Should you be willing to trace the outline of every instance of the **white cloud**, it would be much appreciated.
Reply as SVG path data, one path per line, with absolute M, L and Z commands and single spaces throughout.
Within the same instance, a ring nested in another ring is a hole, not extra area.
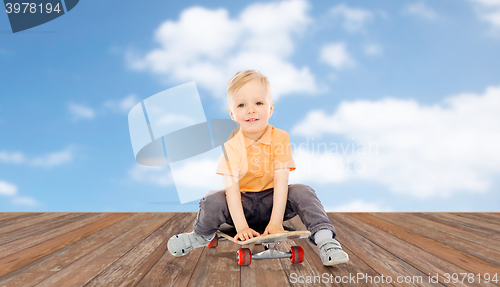
M 166 167 L 155 167 L 145 166 L 137 164 L 133 168 L 129 170 L 129 174 L 134 181 L 156 185 L 164 187 L 168 186 L 173 185 L 173 180 L 171 175 L 169 171 Z
M 39 157 L 37 157 L 31 160 L 30 164 L 34 166 L 49 167 L 57 166 L 62 165 L 68 163 L 72 161 L 74 157 L 74 153 L 72 148 L 68 148 L 66 149 L 61 151 L 55 152 L 50 153 Z
M 12 152 L 0 151 L 0 162 L 9 163 L 19 164 L 24 162 L 25 161 L 25 157 L 23 153 L 19 152 Z
M 312 111 L 293 129 L 292 133 L 310 137 L 320 138 L 327 134 L 341 135 L 348 139 L 367 146 L 372 144 L 377 146 L 377 152 L 344 154 L 328 152 L 328 156 L 361 163 L 366 168 L 359 172 L 341 172 L 338 179 L 332 176 L 326 178 L 331 182 L 350 179 L 358 179 L 374 181 L 387 185 L 393 192 L 410 194 L 423 199 L 438 196 L 449 196 L 456 192 L 463 191 L 475 193 L 487 192 L 492 186 L 495 178 L 500 174 L 500 154 L 497 150 L 500 139 L 500 87 L 490 87 L 482 94 L 463 94 L 452 96 L 433 106 L 425 106 L 411 100 L 386 99 L 375 101 L 342 102 L 336 111 L 330 115 L 323 111 Z M 326 155 L 320 154 L 318 158 Z
M 222 184 L 222 176 L 215 174 L 215 167 L 217 167 L 218 161 L 206 159 L 205 160 L 189 161 L 180 168 L 175 171 L 175 184 L 180 186 L 189 187 L 195 187 L 208 190 L 208 189 L 221 188 L 225 188 Z M 192 180 L 194 176 L 196 176 L 196 180 Z M 214 171 L 212 172 L 206 172 L 208 171 Z
M 345 43 L 332 43 L 327 45 L 323 46 L 320 52 L 320 60 L 337 69 L 341 69 L 351 67 L 356 64 L 347 51 Z
M 73 120 L 86 119 L 93 119 L 96 115 L 95 111 L 91 108 L 84 105 L 72 103 L 71 102 L 68 106 L 69 111 L 72 116 Z
M 109 111 L 116 113 L 127 113 L 140 101 L 135 94 L 130 94 L 121 99 L 113 100 L 108 100 L 103 102 L 100 109 L 93 108 L 88 106 L 79 104 L 71 103 L 68 106 L 69 111 L 73 119 L 73 120 L 88 119 L 86 120 L 94 119 L 96 116 L 105 114 Z
M 343 4 L 339 4 L 331 9 L 330 11 L 332 15 L 337 16 L 343 17 L 344 21 L 343 25 L 345 29 L 351 32 L 359 31 L 364 28 L 365 23 L 373 19 L 374 18 L 373 13 L 367 10 L 362 9 L 358 8 L 351 8 Z
M 322 184 L 332 182 L 341 182 L 347 180 L 350 172 L 348 168 L 347 163 L 341 155 L 335 153 L 321 152 L 314 151 L 312 144 L 307 147 L 292 148 L 294 160 L 298 168 L 289 174 L 290 182 L 298 183 L 303 182 L 314 182 Z
M 74 153 L 73 148 L 69 147 L 63 150 L 50 153 L 32 158 L 25 156 L 24 153 L 18 151 L 14 152 L 0 151 L 0 162 L 11 164 L 22 164 L 34 166 L 45 167 L 52 167 L 62 165 L 71 162 L 74 158 Z
M 109 109 L 114 112 L 123 113 L 128 113 L 136 104 L 140 102 L 140 101 L 136 96 L 135 94 L 131 94 L 129 95 L 128 95 L 124 98 L 120 100 L 109 100 L 103 103 L 103 106 L 108 109 Z
M 424 18 L 428 20 L 434 20 L 438 18 L 438 14 L 431 8 L 426 5 L 426 4 L 422 2 L 418 2 L 416 3 L 408 4 L 408 5 L 404 7 L 403 12 L 404 13 L 417 16 Z
M 381 45 L 376 44 L 368 44 L 370 45 L 366 45 L 364 50 L 367 55 L 371 55 L 373 56 L 381 54 L 383 50 Z
M 223 188 L 222 183 L 222 176 L 215 174 L 215 168 L 217 165 L 218 161 L 208 160 L 203 160 L 199 161 L 189 161 L 181 167 L 176 170 L 175 185 L 180 185 L 186 187 L 193 187 L 202 188 L 207 190 L 213 187 L 219 187 Z M 145 166 L 137 164 L 133 168 L 129 170 L 129 174 L 134 181 L 151 184 L 164 187 L 174 185 L 174 181 L 170 172 L 166 167 L 155 167 Z M 214 170 L 210 173 L 205 172 L 208 170 Z M 196 175 L 196 180 L 193 180 L 193 175 Z
M 193 7 L 183 11 L 178 21 L 165 21 L 155 32 L 155 40 L 160 46 L 142 56 L 130 50 L 127 54 L 127 61 L 133 69 L 149 71 L 159 76 L 166 82 L 176 81 L 181 82 L 194 80 L 200 86 L 219 96 L 225 95 L 225 88 L 229 79 L 238 71 L 245 69 L 258 69 L 270 78 L 274 99 L 287 94 L 295 93 L 310 94 L 318 91 L 315 79 L 308 67 L 297 67 L 288 60 L 293 54 L 295 47 L 294 38 L 302 34 L 312 21 L 308 14 L 309 4 L 304 0 L 290 0 L 278 2 L 253 4 L 244 9 L 237 17 L 231 18 L 226 9 L 212 10 L 200 7 Z
M 492 27 L 498 31 L 500 28 L 500 0 L 468 0 L 475 4 L 476 10 L 481 20 L 488 22 Z
M 383 207 L 383 205 L 379 203 L 371 202 L 366 202 L 362 200 L 358 199 L 348 203 L 330 207 L 331 206 L 325 206 L 325 211 L 328 212 L 387 212 L 392 210 L 389 208 Z
M 12 203 L 16 205 L 31 206 L 29 207 L 37 206 L 38 204 L 38 202 L 32 197 L 25 196 L 21 197 L 17 197 L 13 199 L 12 198 Z
M 9 196 L 15 196 L 17 193 L 17 186 L 15 185 L 2 180 L 0 180 L 0 195 Z
M 17 195 L 18 187 L 15 185 L 11 183 L 1 180 L 0 181 L 0 195 L 13 197 L 11 201 L 11 203 L 16 204 L 14 205 L 34 206 L 38 205 L 37 201 L 34 198 L 26 196 L 15 196 Z

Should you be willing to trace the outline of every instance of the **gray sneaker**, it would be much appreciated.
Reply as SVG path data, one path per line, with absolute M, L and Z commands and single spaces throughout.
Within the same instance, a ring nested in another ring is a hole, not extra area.
M 210 243 L 212 238 L 202 236 L 192 232 L 190 233 L 184 233 L 172 236 L 169 240 L 167 244 L 168 249 L 170 253 L 174 256 L 178 257 L 183 256 L 195 248 L 206 246 Z
M 326 239 L 318 243 L 318 247 L 320 252 L 320 257 L 322 261 L 325 266 L 330 266 L 348 262 L 349 260 L 348 254 L 343 251 L 338 241 L 334 239 Z

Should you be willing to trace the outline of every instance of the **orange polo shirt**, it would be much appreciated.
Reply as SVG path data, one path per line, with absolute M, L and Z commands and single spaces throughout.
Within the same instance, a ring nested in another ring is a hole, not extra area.
M 258 192 L 274 187 L 274 169 L 287 168 L 291 171 L 295 170 L 295 164 L 292 157 L 289 135 L 283 130 L 275 128 L 269 124 L 266 130 L 259 140 L 255 141 L 243 135 L 242 130 L 235 129 L 230 136 L 228 141 L 224 145 L 224 152 L 221 156 L 216 172 L 216 174 L 238 176 L 240 189 L 241 192 Z

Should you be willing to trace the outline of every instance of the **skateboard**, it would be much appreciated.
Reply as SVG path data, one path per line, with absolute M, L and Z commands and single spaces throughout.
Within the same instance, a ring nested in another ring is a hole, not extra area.
M 250 265 L 252 260 L 263 259 L 291 258 L 290 259 L 292 263 L 301 263 L 304 259 L 304 252 L 301 246 L 292 246 L 289 252 L 277 251 L 274 246 L 282 241 L 300 239 L 310 237 L 311 233 L 308 231 L 298 231 L 284 226 L 285 232 L 258 236 L 244 241 L 236 241 L 241 246 L 252 244 L 260 244 L 264 245 L 265 250 L 261 252 L 252 255 L 249 248 L 239 248 L 236 253 L 236 259 L 239 266 L 246 266 Z M 226 224 L 225 224 L 220 227 L 215 236 L 206 247 L 213 248 L 217 247 L 219 241 L 230 241 L 234 242 L 234 237 L 237 233 L 235 228 Z M 256 230 L 261 235 L 265 230 Z

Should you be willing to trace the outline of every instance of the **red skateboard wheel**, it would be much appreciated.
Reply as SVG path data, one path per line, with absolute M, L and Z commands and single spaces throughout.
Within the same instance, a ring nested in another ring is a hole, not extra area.
M 300 246 L 292 246 L 290 250 L 291 254 L 292 252 L 291 262 L 294 263 L 300 263 L 304 261 L 304 251 L 302 247 Z
M 252 257 L 250 249 L 246 248 L 242 248 L 237 250 L 236 257 L 239 266 L 247 266 L 251 264 L 251 257 Z
M 215 236 L 207 246 L 209 248 L 214 248 L 218 246 L 218 243 L 219 239 L 217 233 Z

